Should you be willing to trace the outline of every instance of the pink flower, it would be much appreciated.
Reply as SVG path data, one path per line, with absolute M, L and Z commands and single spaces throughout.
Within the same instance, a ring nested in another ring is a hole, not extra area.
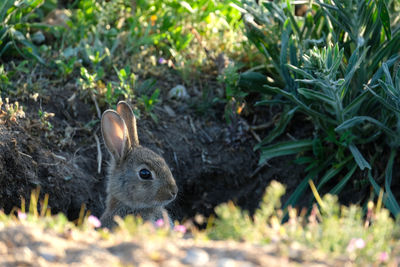
M 21 220 L 26 220 L 27 216 L 27 214 L 20 211 L 18 211 L 18 218 Z
M 101 222 L 96 216 L 90 215 L 87 220 L 89 224 L 90 225 L 96 228 L 101 227 Z
M 361 249 L 365 247 L 365 241 L 361 238 L 357 238 L 355 241 L 355 246 L 357 249 Z
M 185 226 L 183 225 L 175 225 L 174 227 L 174 231 L 184 233 L 186 233 L 186 229 L 187 230 Z
M 379 261 L 382 262 L 386 262 L 389 258 L 389 254 L 386 252 L 381 252 L 379 255 Z
M 164 220 L 162 219 L 158 219 L 157 221 L 156 219 L 155 225 L 156 227 L 160 227 L 164 226 Z
M 365 241 L 361 238 L 352 238 L 349 243 L 346 250 L 349 252 L 353 252 L 356 249 L 361 249 L 365 247 Z

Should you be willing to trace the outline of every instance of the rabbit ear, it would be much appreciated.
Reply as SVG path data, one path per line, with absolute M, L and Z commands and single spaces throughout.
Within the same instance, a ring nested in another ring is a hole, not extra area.
M 103 113 L 101 121 L 101 128 L 104 140 L 107 148 L 113 156 L 117 161 L 124 157 L 127 151 L 129 146 L 127 136 L 128 136 L 127 129 L 123 119 L 119 115 L 119 114 L 112 110 L 108 110 Z
M 139 146 L 139 141 L 137 132 L 136 119 L 134 114 L 130 106 L 124 101 L 120 101 L 117 105 L 117 110 L 118 114 L 122 117 L 127 127 L 128 131 L 128 135 L 130 143 L 132 148 Z

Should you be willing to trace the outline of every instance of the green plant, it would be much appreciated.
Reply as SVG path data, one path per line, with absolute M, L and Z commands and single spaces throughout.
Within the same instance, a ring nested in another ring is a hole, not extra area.
M 18 118 L 24 118 L 25 114 L 23 110 L 23 107 L 19 105 L 17 101 L 12 104 L 9 103 L 9 98 L 5 98 L 5 104 L 3 101 L 2 97 L 0 97 L 0 123 L 3 123 L 8 121 L 12 122 L 16 122 Z M 3 106 L 4 104 L 4 108 L 3 110 Z
M 28 33 L 29 33 L 30 28 L 38 27 L 40 25 L 36 25 L 31 21 L 38 16 L 35 12 L 44 2 L 44 0 L 25 0 L 21 1 L 13 0 L 4 0 L 0 5 L 0 58 L 4 58 L 7 51 L 7 55 L 15 54 L 16 53 L 23 57 L 32 58 L 43 64 L 45 63 L 37 47 L 31 41 Z
M 149 96 L 145 94 L 139 96 L 139 103 L 141 103 L 144 107 L 146 114 L 149 114 L 152 119 L 156 122 L 158 122 L 158 118 L 157 117 L 153 111 L 155 104 L 157 104 L 159 101 L 160 90 L 159 89 L 155 89 L 153 93 Z
M 49 120 L 51 118 L 55 116 L 55 114 L 53 113 L 49 113 L 40 109 L 38 111 L 39 120 L 41 125 L 43 129 L 47 131 L 51 131 L 53 128 L 54 127 Z
M 251 220 L 247 213 L 231 203 L 219 205 L 215 210 L 217 215 L 214 224 L 207 229 L 208 236 L 213 239 L 224 239 L 244 240 L 260 244 L 280 241 L 280 244 L 300 243 L 302 245 L 336 256 L 346 257 L 357 264 L 373 263 L 378 264 L 385 263 L 380 259 L 382 254 L 386 254 L 391 261 L 395 262 L 393 251 L 399 244 L 396 236 L 399 226 L 390 216 L 388 211 L 381 208 L 379 200 L 376 206 L 371 202 L 368 203 L 367 213 L 363 214 L 362 209 L 358 206 L 345 207 L 338 204 L 337 196 L 327 194 L 321 199 L 317 193 L 316 197 L 319 201 L 319 208 L 315 205 L 309 215 L 298 215 L 296 210 L 289 206 L 289 220 L 283 223 L 281 222 L 284 212 L 280 209 L 281 205 L 280 198 L 285 192 L 284 186 L 274 180 L 267 188 L 263 199 Z
M 10 84 L 11 84 L 9 80 L 9 74 L 5 71 L 4 66 L 5 65 L 1 65 L 0 68 L 0 89 L 5 91 Z
M 218 81 L 225 86 L 225 99 L 221 102 L 225 103 L 225 109 L 224 116 L 225 114 L 225 119 L 229 124 L 233 119 L 236 115 L 241 113 L 241 110 L 244 104 L 244 100 L 247 95 L 247 93 L 241 89 L 238 85 L 239 79 L 240 78 L 239 69 L 242 67 L 239 65 L 235 65 L 231 63 L 223 72 L 223 73 L 218 76 Z
M 306 165 L 307 174 L 286 203 L 285 207 L 295 204 L 304 193 L 310 179 L 316 182 L 318 188 L 338 195 L 354 177 L 357 170 L 363 179 L 371 181 L 363 170 L 378 172 L 386 172 L 386 177 L 391 176 L 392 155 L 388 155 L 388 166 L 385 170 L 379 169 L 379 164 L 374 165 L 374 160 L 379 156 L 376 147 L 396 149 L 398 143 L 397 120 L 392 116 L 387 116 L 388 107 L 371 90 L 366 90 L 365 86 L 376 86 L 383 73 L 387 73 L 399 59 L 397 44 L 400 40 L 400 29 L 390 24 L 391 20 L 399 20 L 398 2 L 394 1 L 367 1 L 361 0 L 343 1 L 330 0 L 310 3 L 308 10 L 302 18 L 295 15 L 294 4 L 287 1 L 260 1 L 259 5 L 249 1 L 243 1 L 243 6 L 246 10 L 245 21 L 248 36 L 267 60 L 265 70 L 268 76 L 261 79 L 260 74 L 246 73 L 240 76 L 242 89 L 260 92 L 264 99 L 257 104 L 264 105 L 278 104 L 283 106 L 283 112 L 277 127 L 255 148 L 261 151 L 260 164 L 275 157 L 292 154 L 302 154 L 296 161 Z M 314 125 L 314 134 L 307 139 L 271 144 L 275 138 L 282 134 L 295 113 L 304 113 Z M 388 200 L 386 204 L 393 203 L 390 209 L 395 215 L 399 213 L 398 206 L 390 188 L 391 178 L 387 178 L 386 188 Z M 333 181 L 335 185 L 327 188 Z M 371 182 L 377 191 L 377 185 Z M 379 86 L 385 86 L 380 81 Z
M 71 75 L 74 69 L 77 58 L 76 57 L 72 57 L 68 59 L 58 59 L 54 61 L 58 69 L 58 75 L 60 75 L 64 80 L 70 75 Z
M 118 76 L 119 82 L 118 91 L 116 92 L 119 92 L 123 94 L 125 98 L 129 99 L 134 96 L 133 95 L 133 91 L 136 84 L 136 78 L 135 74 L 131 71 L 129 67 L 128 66 L 124 68 L 119 70 L 119 72 L 116 68 L 115 70 Z

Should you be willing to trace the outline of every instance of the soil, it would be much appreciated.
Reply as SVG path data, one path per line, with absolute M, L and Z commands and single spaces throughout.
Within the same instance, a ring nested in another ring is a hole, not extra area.
M 124 235 L 117 235 L 112 239 L 102 239 L 95 230 L 82 232 L 75 230 L 63 233 L 57 233 L 51 230 L 44 230 L 38 227 L 22 224 L 16 224 L 6 227 L 0 226 L 0 266 L 8 266 L 122 266 L 172 266 L 176 267 L 183 266 L 244 266 L 248 267 L 259 266 L 297 266 L 301 265 L 310 266 L 353 266 L 352 262 L 338 259 L 334 260 L 324 260 L 324 255 L 307 250 L 298 245 L 293 245 L 285 249 L 276 244 L 260 246 L 230 241 L 206 241 L 175 237 L 163 238 L 145 238 L 138 236 L 129 239 Z
M 28 201 L 32 190 L 40 185 L 42 195 L 49 194 L 49 203 L 53 213 L 64 212 L 71 221 L 78 217 L 82 204 L 96 216 L 100 216 L 105 208 L 105 186 L 107 162 L 109 155 L 104 146 L 99 127 L 99 122 L 95 108 L 90 99 L 80 97 L 74 83 L 66 82 L 47 90 L 42 89 L 36 102 L 32 99 L 18 99 L 25 108 L 26 118 L 15 123 L 9 122 L 0 126 L 0 206 L 7 214 L 15 207 L 20 207 L 22 197 Z M 153 111 L 158 119 L 157 123 L 148 116 L 142 116 L 138 121 L 139 138 L 142 145 L 149 147 L 164 157 L 169 165 L 179 187 L 178 199 L 168 207 L 173 217 L 178 220 L 193 218 L 197 213 L 209 216 L 218 204 L 231 200 L 252 212 L 256 209 L 267 185 L 274 179 L 286 184 L 289 192 L 293 191 L 302 172 L 300 167 L 292 163 L 293 158 L 283 158 L 269 162 L 269 166 L 259 168 L 257 164 L 259 155 L 253 149 L 257 142 L 249 131 L 246 119 L 238 118 L 232 126 L 227 124 L 217 109 L 208 110 L 217 114 L 197 115 L 192 104 L 181 101 L 169 100 L 163 95 L 163 100 Z M 37 114 L 39 108 L 55 115 L 48 120 L 53 126 L 53 130 L 46 130 Z M 158 82 L 162 92 L 169 92 L 166 83 Z M 100 174 L 98 170 L 99 145 L 102 157 Z M 101 105 L 102 111 L 109 107 Z M 95 135 L 100 140 L 97 146 Z M 94 125 L 91 129 L 88 124 Z

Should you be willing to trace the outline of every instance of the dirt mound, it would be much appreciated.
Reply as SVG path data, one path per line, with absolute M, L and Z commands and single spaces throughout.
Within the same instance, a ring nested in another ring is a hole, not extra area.
M 83 203 L 95 216 L 100 216 L 104 210 L 105 190 L 105 176 L 109 156 L 103 143 L 99 127 L 99 119 L 93 103 L 85 103 L 76 92 L 73 83 L 68 83 L 60 88 L 52 88 L 49 95 L 42 94 L 39 101 L 22 101 L 22 105 L 26 108 L 26 118 L 20 120 L 18 124 L 0 125 L 0 207 L 9 212 L 14 206 L 20 206 L 22 196 L 28 200 L 31 190 L 40 185 L 42 194 L 46 193 L 50 195 L 50 205 L 53 212 L 63 212 L 72 220 L 76 219 Z M 259 169 L 257 165 L 258 155 L 252 149 L 257 142 L 247 130 L 245 121 L 238 120 L 232 127 L 212 116 L 206 117 L 197 117 L 188 103 L 184 103 L 165 100 L 153 110 L 158 119 L 157 123 L 148 117 L 143 117 L 137 121 L 140 142 L 163 156 L 169 165 L 179 187 L 178 199 L 168 207 L 174 218 L 180 220 L 192 217 L 198 213 L 209 216 L 218 204 L 232 200 L 252 212 L 257 207 L 267 185 L 272 179 L 287 181 L 289 189 L 296 186 L 293 177 L 302 173 L 297 166 L 289 170 L 290 159 L 272 161 L 271 166 Z M 48 119 L 53 128 L 47 130 L 36 110 L 54 113 L 54 117 Z M 108 108 L 103 104 L 102 110 Z
M 101 212 L 102 195 L 95 190 L 99 181 L 97 178 L 89 174 L 77 165 L 73 156 L 67 153 L 59 152 L 54 152 L 49 148 L 37 137 L 33 136 L 22 127 L 17 126 L 9 127 L 0 124 L 0 202 L 3 208 L 6 212 L 10 212 L 13 207 L 19 207 L 23 198 L 29 201 L 31 191 L 39 186 L 42 194 L 49 193 L 49 205 L 53 213 L 62 212 L 70 215 L 71 218 L 76 217 L 83 202 L 88 208 L 94 212 Z

